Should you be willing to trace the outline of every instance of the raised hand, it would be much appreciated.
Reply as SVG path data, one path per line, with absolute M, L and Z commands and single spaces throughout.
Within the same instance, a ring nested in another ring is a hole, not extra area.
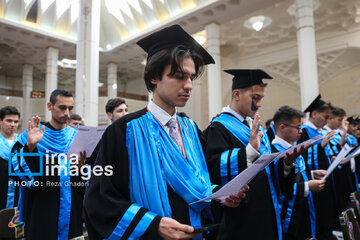
M 340 146 L 344 146 L 346 143 L 347 138 L 349 135 L 347 132 L 343 132 L 341 139 L 339 143 Z
M 40 117 L 38 116 L 34 117 L 32 117 L 32 120 L 28 122 L 28 126 L 27 145 L 28 147 L 30 152 L 31 152 L 35 149 L 36 145 L 36 144 L 40 142 L 43 136 L 45 130 L 45 126 L 42 126 L 41 130 L 40 127 Z
M 202 233 L 193 233 L 194 229 L 193 227 L 188 225 L 182 224 L 172 218 L 164 217 L 160 220 L 158 231 L 159 236 L 163 239 L 170 240 L 178 239 L 176 240 L 190 239 Z
M 77 165 L 78 168 L 81 168 L 86 162 L 87 161 L 86 156 L 86 151 L 84 150 L 85 151 L 80 151 L 79 156 L 80 154 L 80 158 L 79 161 Z
M 339 128 L 345 133 L 347 133 L 348 129 L 349 123 L 346 119 L 345 117 L 342 122 L 342 126 Z
M 328 143 L 333 139 L 333 137 L 336 133 L 335 131 L 331 131 L 327 133 L 325 137 L 322 141 L 321 144 L 322 148 L 325 148 Z
M 246 193 L 245 192 L 249 190 L 250 187 L 248 185 L 244 185 L 243 189 L 235 195 L 231 195 L 225 199 L 223 200 L 221 200 L 221 204 L 226 206 L 229 207 L 238 207 L 242 199 L 246 197 Z
M 286 153 L 286 156 L 284 157 L 284 161 L 286 165 L 290 166 L 291 164 L 295 163 L 296 159 L 308 149 L 311 145 L 307 146 L 308 147 L 301 146 L 299 150 L 295 149 L 294 150 L 292 153 Z
M 254 120 L 252 125 L 252 129 L 250 133 L 250 138 L 249 142 L 254 149 L 257 150 L 260 148 L 260 140 L 263 134 L 262 132 L 259 132 L 260 124 L 261 124 L 260 117 L 258 112 L 256 112 Z

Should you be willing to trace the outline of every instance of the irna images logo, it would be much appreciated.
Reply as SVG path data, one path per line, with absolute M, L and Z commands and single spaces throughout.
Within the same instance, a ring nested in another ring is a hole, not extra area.
M 103 175 L 108 176 L 113 176 L 113 167 L 109 165 L 104 166 L 96 165 L 92 167 L 87 164 L 80 164 L 79 157 L 77 154 L 71 154 L 69 160 L 66 154 L 50 153 L 46 150 L 45 159 L 44 163 L 44 154 L 38 153 L 28 153 L 18 152 L 12 153 L 11 158 L 11 163 L 8 170 L 9 176 L 29 177 L 40 176 L 60 176 L 64 175 L 75 176 L 81 177 L 85 181 L 90 179 L 91 175 L 99 176 Z M 29 167 L 26 161 L 26 158 L 30 158 L 32 162 L 38 160 L 38 163 L 36 163 L 38 171 L 34 171 L 34 169 Z

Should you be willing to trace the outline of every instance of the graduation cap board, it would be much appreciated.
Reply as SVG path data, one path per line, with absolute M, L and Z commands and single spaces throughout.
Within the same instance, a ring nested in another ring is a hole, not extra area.
M 264 84 L 262 80 L 265 79 L 271 79 L 273 78 L 264 71 L 260 69 L 229 69 L 223 71 L 234 76 L 233 79 L 232 90 L 242 88 L 246 88 L 250 87 L 254 85 L 259 85 Z
M 165 49 L 170 49 L 182 45 L 197 52 L 203 59 L 205 65 L 207 64 L 216 63 L 212 57 L 200 44 L 179 25 L 174 25 L 164 28 L 159 31 L 155 32 L 144 38 L 135 43 L 140 46 L 144 51 L 148 53 L 148 58 L 149 58 L 158 52 Z
M 315 110 L 322 106 L 322 105 L 326 104 L 326 102 L 322 100 L 321 99 L 321 94 L 319 94 L 313 101 L 304 111 L 305 112 L 310 112 L 310 113 Z

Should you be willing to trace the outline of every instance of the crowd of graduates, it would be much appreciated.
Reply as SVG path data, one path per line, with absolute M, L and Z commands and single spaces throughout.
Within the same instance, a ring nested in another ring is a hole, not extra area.
M 360 171 L 359 156 L 338 165 L 334 171 L 326 178 L 328 168 L 344 147 L 357 150 L 360 140 L 360 119 L 355 116 L 347 116 L 345 110 L 323 100 L 319 94 L 303 112 L 285 104 L 276 111 L 267 128 L 263 128 L 259 112 L 265 97 L 267 84 L 271 84 L 272 76 L 260 69 L 229 69 L 224 71 L 233 76 L 231 102 L 219 112 L 202 132 L 186 114 L 177 112 L 176 107 L 184 107 L 190 96 L 193 80 L 200 76 L 205 65 L 215 63 L 212 56 L 177 24 L 147 36 L 137 43 L 148 55 L 144 76 L 146 87 L 153 95 L 146 108 L 128 115 L 126 103 L 118 99 L 110 100 L 105 110 L 112 123 L 106 130 L 91 156 L 82 153 L 78 165 L 89 164 L 95 172 L 96 166 L 109 166 L 113 171 L 111 175 L 93 175 L 89 181 L 65 173 L 72 163 L 61 161 L 60 155 L 66 153 L 76 137 L 81 118 L 71 114 L 74 106 L 74 98 L 70 92 L 60 89 L 53 91 L 47 104 L 48 109 L 51 113 L 51 121 L 42 123 L 38 116 L 32 117 L 25 132 L 16 134 L 21 114 L 15 107 L 5 106 L 0 109 L 0 211 L 17 207 L 16 218 L 10 221 L 24 227 L 26 239 L 95 239 L 250 239 L 269 240 L 276 239 L 301 240 L 314 238 L 321 240 L 335 239 L 332 231 L 340 231 L 339 216 L 349 205 L 351 192 L 360 192 L 358 182 Z M 320 140 L 272 162 L 240 190 L 224 199 L 198 202 L 214 193 L 253 164 L 261 155 L 284 151 L 317 136 L 325 136 Z M 54 175 L 41 172 L 46 163 L 60 166 Z M 54 162 L 39 161 L 40 157 L 51 154 L 57 156 Z

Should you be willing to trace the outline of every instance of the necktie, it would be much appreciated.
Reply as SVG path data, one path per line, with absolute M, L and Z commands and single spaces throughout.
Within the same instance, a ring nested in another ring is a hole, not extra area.
M 167 123 L 166 125 L 170 128 L 169 130 L 169 134 L 171 138 L 176 144 L 180 149 L 182 149 L 182 145 L 179 132 L 178 129 L 176 120 L 173 118 L 171 118 Z
M 250 128 L 248 123 L 246 119 L 245 118 L 242 122 L 243 124 Z

